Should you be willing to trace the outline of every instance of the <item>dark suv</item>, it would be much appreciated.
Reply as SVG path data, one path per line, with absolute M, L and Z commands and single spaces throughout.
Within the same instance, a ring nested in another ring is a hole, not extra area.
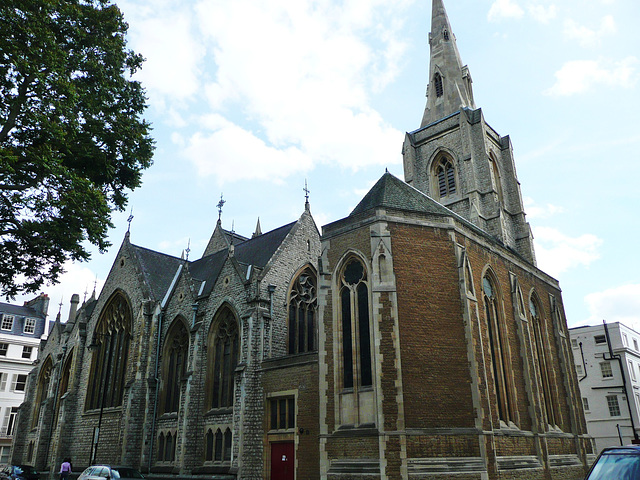
M 635 445 L 631 446 L 605 448 L 594 463 L 584 480 L 636 480 L 640 479 L 640 446 Z

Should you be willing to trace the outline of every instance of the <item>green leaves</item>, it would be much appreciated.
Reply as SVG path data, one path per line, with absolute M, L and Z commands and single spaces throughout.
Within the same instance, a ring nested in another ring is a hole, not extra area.
M 142 57 L 127 49 L 125 35 L 128 28 L 118 7 L 104 0 L 7 0 L 0 5 L 0 109 L 0 290 L 7 295 L 37 291 L 44 282 L 55 281 L 61 272 L 61 266 L 67 259 L 86 260 L 90 256 L 82 244 L 87 240 L 102 250 L 108 248 L 107 235 L 112 211 L 125 209 L 128 191 L 140 186 L 142 171 L 152 164 L 153 142 L 150 136 L 150 125 L 141 117 L 147 105 L 142 85 L 130 78 L 142 64 Z

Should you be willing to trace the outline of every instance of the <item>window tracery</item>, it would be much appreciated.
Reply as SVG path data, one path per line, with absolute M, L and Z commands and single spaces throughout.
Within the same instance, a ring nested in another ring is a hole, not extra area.
M 317 299 L 317 280 L 315 272 L 308 266 L 298 275 L 293 284 L 289 295 L 288 350 L 289 354 L 293 354 L 316 351 L 316 321 Z
M 159 414 L 174 412 L 178 412 L 180 403 L 181 385 L 186 372 L 186 368 L 189 348 L 189 335 L 183 321 L 179 317 L 171 327 L 167 335 L 167 339 L 165 343 L 163 358 L 163 388 L 161 396 L 161 406 L 159 410 Z
M 128 302 L 122 294 L 117 293 L 110 300 L 100 316 L 93 334 L 91 346 L 93 350 L 90 380 L 86 406 L 88 410 L 100 408 L 116 407 L 122 405 L 126 375 L 131 334 L 132 314 Z
M 371 347 L 369 317 L 369 293 L 366 270 L 360 260 L 353 258 L 347 262 L 340 277 L 341 288 L 340 292 L 341 304 L 342 350 L 342 372 L 343 388 L 348 389 L 356 387 L 364 387 L 371 386 L 373 382 L 372 373 Z
M 38 379 L 37 386 L 37 390 L 32 421 L 32 429 L 38 424 L 42 402 L 44 402 L 48 396 L 53 366 L 50 355 L 42 365 Z
M 209 408 L 233 407 L 234 375 L 237 364 L 239 342 L 237 321 L 233 313 L 226 305 L 218 312 L 212 324 L 209 340 L 208 350 L 209 368 L 208 394 L 210 399 L 208 403 Z

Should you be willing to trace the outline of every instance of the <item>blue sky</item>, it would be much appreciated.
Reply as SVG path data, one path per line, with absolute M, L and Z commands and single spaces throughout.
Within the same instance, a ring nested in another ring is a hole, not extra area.
M 129 46 L 148 59 L 138 77 L 148 90 L 149 108 L 146 116 L 153 124 L 157 148 L 153 166 L 143 175 L 143 186 L 129 196 L 134 217 L 130 237 L 135 244 L 178 256 L 190 245 L 190 258 L 200 257 L 216 224 L 219 195 L 224 194 L 223 226 L 250 237 L 259 216 L 263 232 L 297 219 L 304 209 L 304 183 L 307 178 L 312 212 L 319 226 L 347 215 L 386 169 L 403 179 L 401 149 L 405 131 L 418 129 L 426 100 L 431 2 L 427 0 L 128 0 L 118 2 L 129 24 Z M 462 58 L 469 67 L 474 83 L 474 97 L 490 125 L 502 135 L 511 135 L 527 217 L 533 228 L 539 267 L 560 280 L 569 325 L 621 320 L 640 330 L 639 227 L 640 130 L 637 116 L 640 105 L 639 1 L 630 0 L 444 0 Z M 60 300 L 67 304 L 71 295 L 102 286 L 127 227 L 128 212 L 116 214 L 110 237 L 113 247 L 104 256 L 95 252 L 90 263 L 69 264 L 61 284 L 44 289 L 52 298 L 51 314 L 55 314 Z

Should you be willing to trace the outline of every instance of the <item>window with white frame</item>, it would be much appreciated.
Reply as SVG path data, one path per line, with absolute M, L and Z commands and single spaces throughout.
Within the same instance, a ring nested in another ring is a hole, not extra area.
M 15 423 L 18 411 L 18 407 L 8 407 L 5 411 L 4 420 L 3 418 L 2 426 L 0 429 L 0 434 L 8 436 L 12 436 L 14 431 Z
M 576 372 L 578 376 L 583 376 L 584 374 L 583 366 L 578 364 L 578 365 L 574 366 L 576 367 Z
M 590 410 L 589 405 L 589 403 L 588 398 L 584 397 L 582 397 L 583 407 L 584 411 L 587 412 Z
M 622 333 L 622 338 L 623 344 L 626 348 L 627 347 L 629 346 L 628 337 L 625 333 Z
M 8 348 L 8 344 L 4 343 L 0 343 L 0 356 L 7 356 Z
M 571 339 L 571 342 L 572 348 L 578 348 L 579 345 L 578 344 L 577 339 Z
M 612 378 L 613 376 L 612 368 L 610 362 L 606 361 L 608 362 L 604 362 L 600 363 L 601 372 L 602 374 L 602 378 Z
M 4 446 L 0 447 L 0 464 L 7 464 L 9 463 L 11 447 L 10 445 L 8 446 Z
M 4 391 L 6 388 L 8 373 L 2 372 L 0 372 L 0 391 Z
M 12 382 L 11 391 L 20 391 L 24 392 L 26 388 L 27 375 L 25 374 L 17 374 L 13 376 Z
M 620 409 L 618 399 L 619 398 L 615 395 L 609 395 L 611 396 L 606 396 L 607 401 L 607 405 L 609 409 L 610 416 L 620 416 Z
M 605 344 L 607 343 L 606 336 L 604 335 L 596 335 L 595 337 L 594 335 L 594 340 L 595 344 Z
M 628 363 L 631 377 L 633 381 L 636 381 L 636 374 L 634 365 L 632 361 L 630 360 L 629 359 Z
M 638 340 L 634 338 L 633 340 L 634 350 L 639 351 Z
M 24 359 L 30 359 L 32 355 L 33 349 L 33 347 L 31 346 L 23 346 L 22 357 Z
M 35 332 L 36 320 L 32 318 L 25 318 L 24 326 L 23 329 L 23 333 L 29 334 L 33 334 Z
M 8 315 L 4 314 L 6 315 L 3 315 L 2 320 L 0 323 L 0 328 L 1 330 L 10 331 L 13 329 L 14 316 Z

